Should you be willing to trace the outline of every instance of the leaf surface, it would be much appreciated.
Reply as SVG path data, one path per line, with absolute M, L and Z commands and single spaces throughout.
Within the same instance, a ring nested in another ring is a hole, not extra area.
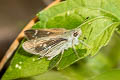
M 79 58 L 76 56 L 72 48 L 70 48 L 67 50 L 65 50 L 63 57 L 59 64 L 58 63 L 57 69 L 63 69 L 81 59 L 89 55 L 95 55 L 101 47 L 105 46 L 108 42 L 112 35 L 115 29 L 119 24 L 118 19 L 113 15 L 112 14 L 100 9 L 95 9 L 83 7 L 79 7 L 79 6 L 71 2 L 67 1 L 65 1 L 47 10 L 40 12 L 38 15 L 40 19 L 40 21 L 36 23 L 33 27 L 34 28 L 60 28 L 73 29 L 78 27 L 81 28 L 82 32 L 82 34 L 80 38 L 80 40 L 84 40 L 84 42 L 90 46 L 90 48 L 86 47 L 82 44 L 80 43 L 77 47 L 76 45 L 76 49 L 79 54 Z M 21 78 L 28 77 L 36 75 L 41 74 L 56 66 L 56 64 L 60 57 L 60 55 L 57 56 L 50 61 L 49 61 L 45 58 L 38 60 L 36 59 L 40 56 L 36 56 L 28 53 L 23 50 L 22 45 L 22 43 L 26 40 L 23 40 L 20 45 L 15 54 L 8 69 L 7 70 L 2 79 L 5 80 Z M 88 16 L 88 20 L 87 18 Z M 85 38 L 87 39 L 84 39 Z

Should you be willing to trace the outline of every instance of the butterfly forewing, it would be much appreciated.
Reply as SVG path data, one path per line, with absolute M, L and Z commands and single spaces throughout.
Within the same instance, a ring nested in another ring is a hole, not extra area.
M 59 28 L 55 28 L 51 29 L 41 29 L 37 30 L 39 29 L 34 29 L 26 30 L 24 33 L 27 38 L 27 39 L 31 40 L 32 39 L 46 37 L 53 36 L 60 35 L 67 31 L 68 31 L 68 30 L 61 28 L 57 29 Z

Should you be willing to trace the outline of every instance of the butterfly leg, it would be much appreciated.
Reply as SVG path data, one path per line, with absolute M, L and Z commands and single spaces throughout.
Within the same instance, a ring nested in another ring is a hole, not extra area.
M 62 59 L 64 51 L 65 50 L 62 50 L 61 55 L 59 60 L 56 64 L 57 67 L 58 65 Z
M 78 52 L 76 50 L 74 45 L 72 45 L 72 47 L 77 57 L 79 58 Z
M 72 48 L 78 58 L 79 58 L 78 51 L 77 53 L 76 49 L 74 45 L 74 42 L 72 40 Z

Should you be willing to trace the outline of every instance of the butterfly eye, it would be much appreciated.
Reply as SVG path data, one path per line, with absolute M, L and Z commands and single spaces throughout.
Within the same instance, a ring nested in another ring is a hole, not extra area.
M 78 34 L 78 32 L 75 32 L 73 35 L 75 38 Z

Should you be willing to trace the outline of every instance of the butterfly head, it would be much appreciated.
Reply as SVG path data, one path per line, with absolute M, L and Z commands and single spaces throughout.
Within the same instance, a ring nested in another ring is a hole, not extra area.
M 79 37 L 82 33 L 82 32 L 80 28 L 76 28 L 76 29 L 71 30 L 67 32 L 65 32 L 64 37 L 65 38 L 74 39 L 77 38 L 75 39 L 79 38 Z
M 73 35 L 72 33 L 73 37 L 75 37 L 75 38 L 80 36 L 82 33 L 81 29 L 80 28 L 78 29 L 79 28 L 73 30 Z

